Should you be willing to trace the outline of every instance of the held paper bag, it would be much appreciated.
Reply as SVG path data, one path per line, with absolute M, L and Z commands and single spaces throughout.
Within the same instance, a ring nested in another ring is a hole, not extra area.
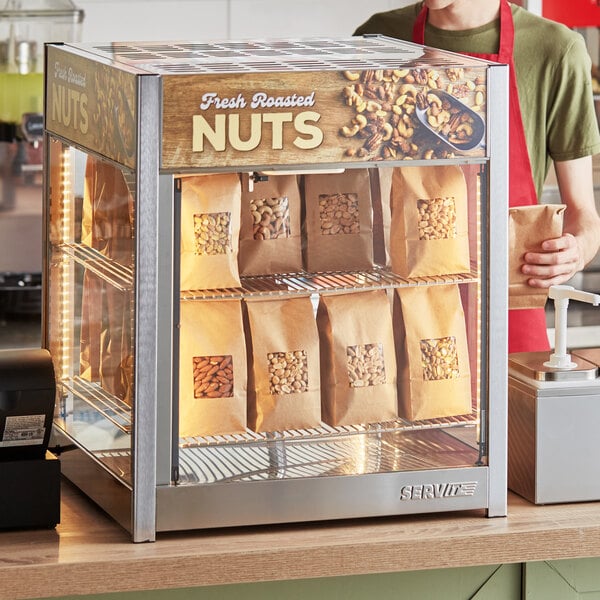
M 320 339 L 322 409 L 323 421 L 333 426 L 388 421 L 397 418 L 396 364 L 390 304 L 385 290 L 321 296 L 317 316 Z
M 246 431 L 247 359 L 243 328 L 241 300 L 182 301 L 181 306 L 179 385 L 179 431 L 180 437 L 237 433 Z
M 396 337 L 396 353 L 398 368 L 399 415 L 411 421 L 467 414 L 471 412 L 471 382 L 465 320 L 458 285 L 435 285 L 400 288 L 396 289 L 393 308 Z
M 459 166 L 424 166 L 395 168 L 393 173 L 391 203 L 391 224 L 390 247 L 392 271 L 404 277 L 420 277 L 470 272 L 468 225 L 467 187 L 464 174 Z
M 526 252 L 539 252 L 543 241 L 562 236 L 565 205 L 538 204 L 509 208 L 509 309 L 543 308 L 548 298 L 548 290 L 544 288 L 535 288 L 528 285 L 527 281 L 531 276 L 522 273 L 523 257 Z
M 266 181 L 253 181 L 247 173 L 242 175 L 241 225 L 238 264 L 241 275 L 264 275 L 302 271 L 301 200 L 297 177 L 290 175 L 275 176 L 270 174 Z
M 347 169 L 343 174 L 327 174 L 305 175 L 304 182 L 306 247 L 305 252 L 305 267 L 310 272 L 366 270 L 372 269 L 374 265 L 373 252 L 373 214 L 371 200 L 369 173 L 367 169 Z
M 185 290 L 237 287 L 240 285 L 238 266 L 238 248 L 239 244 L 241 187 L 238 174 L 214 174 L 212 175 L 200 175 L 182 178 L 181 201 L 181 238 L 180 289 Z
M 320 424 L 319 339 L 313 309 L 310 297 L 299 297 L 280 300 L 246 299 L 246 305 L 249 357 L 248 406 L 248 421 L 250 429 L 259 432 L 315 427 Z

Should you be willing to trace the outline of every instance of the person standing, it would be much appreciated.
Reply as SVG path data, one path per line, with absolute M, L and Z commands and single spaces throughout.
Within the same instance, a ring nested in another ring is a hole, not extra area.
M 564 26 L 535 15 L 505 0 L 425 0 L 406 7 L 375 14 L 355 30 L 355 35 L 379 34 L 502 63 L 509 64 L 509 206 L 520 206 L 537 203 L 550 167 L 554 163 L 561 199 L 566 206 L 563 236 L 543 241 L 541 252 L 529 252 L 524 255 L 523 273 L 529 276 L 528 284 L 539 289 L 565 283 L 593 259 L 600 247 L 600 218 L 595 205 L 592 168 L 592 156 L 600 151 L 600 136 L 593 103 L 591 76 L 591 61 L 582 37 Z M 509 352 L 540 351 L 549 350 L 544 309 L 509 310 Z

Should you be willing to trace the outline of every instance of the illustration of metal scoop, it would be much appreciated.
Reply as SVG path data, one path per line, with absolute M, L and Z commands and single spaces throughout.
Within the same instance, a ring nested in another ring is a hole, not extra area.
M 432 90 L 426 93 L 417 94 L 417 101 L 416 114 L 419 121 L 438 138 L 457 151 L 462 152 L 473 150 L 484 143 L 485 127 L 484 121 L 480 115 L 450 94 L 441 90 Z

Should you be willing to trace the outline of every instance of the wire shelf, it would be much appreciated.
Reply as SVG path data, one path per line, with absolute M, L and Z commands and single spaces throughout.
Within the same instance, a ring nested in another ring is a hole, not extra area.
M 99 384 L 88 381 L 80 377 L 75 377 L 68 379 L 64 379 L 59 383 L 64 389 L 71 393 L 78 399 L 83 401 L 100 415 L 104 417 L 124 433 L 131 434 L 132 424 L 132 411 L 130 406 L 118 398 L 112 395 L 102 388 Z
M 83 244 L 69 243 L 59 245 L 60 250 L 76 262 L 122 291 L 131 291 L 133 288 L 133 271 L 132 269 L 106 257 L 97 250 Z
M 304 272 L 274 275 L 241 277 L 241 286 L 236 288 L 200 290 L 185 290 L 181 292 L 181 300 L 191 300 L 237 298 L 246 297 L 250 295 L 267 296 L 309 295 L 315 293 L 341 293 L 362 290 L 389 289 L 399 287 L 427 285 L 439 285 L 473 283 L 478 281 L 476 272 L 462 273 L 431 277 L 404 278 L 382 267 L 377 267 L 370 271 L 327 272 L 313 273 Z
M 442 429 L 435 429 L 404 431 L 397 430 L 363 431 L 366 435 L 349 435 L 338 431 L 336 435 L 314 439 L 297 439 L 271 438 L 252 445 L 239 445 L 208 447 L 188 447 L 180 449 L 179 460 L 179 484 L 202 484 L 328 476 L 352 475 L 387 472 L 472 466 L 479 463 L 480 457 L 476 439 L 476 427 L 470 427 L 470 443 Z
M 247 429 L 242 432 L 220 435 L 180 438 L 180 447 L 185 448 L 198 448 L 202 447 L 251 445 L 258 442 L 312 440 L 347 436 L 361 434 L 376 434 L 460 427 L 467 425 L 478 425 L 477 415 L 475 411 L 469 414 L 418 421 L 409 421 L 401 419 L 378 423 L 331 426 L 323 422 L 311 429 L 296 429 L 262 432 L 257 432 Z M 85 403 L 116 426 L 125 433 L 130 433 L 132 426 L 132 410 L 130 406 L 118 398 L 110 394 L 97 383 L 88 381 L 78 376 L 60 381 L 63 388 Z

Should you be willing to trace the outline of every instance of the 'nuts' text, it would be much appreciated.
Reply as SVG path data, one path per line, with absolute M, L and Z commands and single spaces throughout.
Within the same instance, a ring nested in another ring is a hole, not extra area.
M 274 150 L 282 150 L 284 143 L 284 131 L 291 128 L 293 133 L 297 134 L 292 140 L 292 144 L 302 150 L 314 149 L 323 142 L 323 131 L 316 125 L 322 116 L 318 113 L 313 111 L 303 111 L 294 116 L 292 112 L 262 113 L 255 113 L 243 117 L 238 113 L 216 114 L 212 126 L 203 115 L 193 115 L 193 131 L 192 148 L 194 152 L 204 152 L 206 142 L 217 151 L 221 152 L 226 150 L 228 145 L 235 150 L 244 152 L 256 149 L 263 140 L 263 136 L 270 141 L 270 147 Z

